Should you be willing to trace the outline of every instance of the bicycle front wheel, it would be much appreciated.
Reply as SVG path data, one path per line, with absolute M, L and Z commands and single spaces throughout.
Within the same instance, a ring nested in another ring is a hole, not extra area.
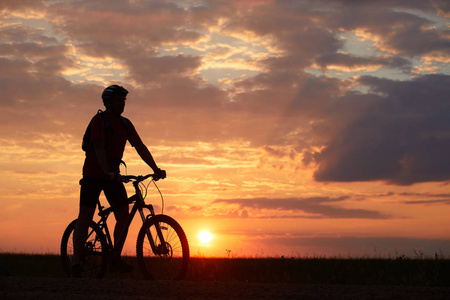
M 82 277 L 91 278 L 101 278 L 105 275 L 107 267 L 107 244 L 104 235 L 96 223 L 92 221 L 89 226 L 88 233 L 82 254 Z M 77 220 L 73 220 L 67 227 L 62 237 L 60 250 L 63 267 L 66 273 L 70 277 L 72 277 L 73 244 L 73 233 Z
M 157 280 L 179 280 L 183 279 L 187 272 L 189 260 L 189 247 L 187 238 L 181 226 L 171 217 L 164 215 L 157 215 L 147 220 L 143 225 L 140 230 L 137 241 L 137 257 L 140 268 L 145 278 Z

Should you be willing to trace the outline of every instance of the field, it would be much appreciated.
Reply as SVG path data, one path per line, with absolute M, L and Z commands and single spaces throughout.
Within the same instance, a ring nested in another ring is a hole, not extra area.
M 103 299 L 136 299 L 149 293 L 163 293 L 165 299 L 185 298 L 190 299 L 229 299 L 233 298 L 264 299 L 269 296 L 276 299 L 295 298 L 300 295 L 306 299 L 326 299 L 327 295 L 336 299 L 401 299 L 405 297 L 418 300 L 420 295 L 428 299 L 446 299 L 450 293 L 450 259 L 353 259 L 323 258 L 296 259 L 266 258 L 192 258 L 186 279 L 181 282 L 159 283 L 143 280 L 138 269 L 127 275 L 107 274 L 106 279 L 94 280 L 79 279 L 79 280 L 68 279 L 62 270 L 59 255 L 5 254 L 0 254 L 0 299 L 33 298 L 34 293 L 39 292 L 43 299 L 76 299 L 84 293 L 83 299 Z M 126 257 L 128 262 L 136 264 L 135 257 Z
M 444 286 L 450 287 L 450 260 L 444 259 L 369 259 L 311 258 L 307 259 L 257 258 L 194 258 L 190 259 L 189 271 L 186 277 L 187 281 L 255 282 L 286 283 L 329 284 L 382 285 Z M 61 266 L 60 257 L 56 255 L 44 255 L 12 254 L 2 253 L 0 257 L 0 276 L 47 277 L 65 278 L 66 276 Z M 142 279 L 137 266 L 132 276 L 137 279 Z M 124 258 L 130 263 L 136 265 L 135 257 Z

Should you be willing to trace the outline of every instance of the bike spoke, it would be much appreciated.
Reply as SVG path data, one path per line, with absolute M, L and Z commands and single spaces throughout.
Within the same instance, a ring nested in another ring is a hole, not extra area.
M 94 278 L 99 278 L 103 276 L 106 271 L 107 264 L 106 259 L 106 240 L 101 236 L 102 234 L 100 230 L 93 221 L 89 228 L 87 240 L 86 240 L 82 255 L 83 263 L 83 277 Z M 73 232 L 76 223 L 76 219 L 68 226 L 63 235 L 61 243 L 61 256 L 64 268 L 69 277 L 71 273 L 73 254 Z
M 155 279 L 181 279 L 186 272 L 189 255 L 189 251 L 186 236 L 176 221 L 169 217 L 162 215 L 157 215 L 152 223 L 152 219 L 145 223 L 148 226 L 142 228 L 138 237 L 137 249 L 139 265 L 146 276 Z M 152 238 L 150 241 L 147 236 L 147 230 Z M 157 228 L 159 228 L 161 236 L 159 235 Z M 156 249 L 152 249 L 152 243 Z M 162 242 L 159 238 L 163 238 Z M 182 247 L 185 247 L 184 252 Z

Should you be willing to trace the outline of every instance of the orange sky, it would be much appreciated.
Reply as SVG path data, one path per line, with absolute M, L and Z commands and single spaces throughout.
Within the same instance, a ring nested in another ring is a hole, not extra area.
M 415 255 L 414 250 L 432 256 L 436 253 L 450 256 L 450 158 L 450 102 L 450 55 L 450 6 L 442 1 L 363 1 L 355 3 L 342 0 L 300 1 L 15 1 L 0 3 L 0 85 L 1 89 L 0 136 L 0 252 L 57 253 L 64 228 L 77 215 L 79 184 L 84 156 L 80 141 L 89 120 L 102 105 L 100 94 L 108 84 L 121 84 L 130 91 L 124 114 L 131 120 L 161 167 L 167 170 L 168 178 L 157 183 L 164 195 L 164 212 L 178 220 L 188 235 L 192 255 L 247 257 L 336 255 L 345 256 L 378 256 Z M 124 156 L 128 174 L 142 174 L 150 172 L 129 145 Z M 139 222 L 135 219 L 124 250 L 133 256 Z M 160 210 L 161 202 L 155 189 L 150 188 L 148 200 Z M 203 245 L 197 236 L 203 229 L 212 232 L 213 240 Z

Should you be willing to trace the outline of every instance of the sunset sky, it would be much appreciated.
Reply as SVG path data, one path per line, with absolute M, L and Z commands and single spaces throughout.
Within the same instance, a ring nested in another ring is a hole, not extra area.
M 120 84 L 130 91 L 124 115 L 132 121 L 160 167 L 167 171 L 168 178 L 157 183 L 164 196 L 164 212 L 178 220 L 188 235 L 192 255 L 244 257 L 291 256 L 381 256 L 450 255 L 450 2 L 443 0 L 370 0 L 226 1 L 81 0 L 63 1 L 1 0 L 0 5 L 0 100 L 2 105 L 0 113 L 0 252 L 58 253 L 60 240 L 66 225 L 78 215 L 79 181 L 84 158 L 81 143 L 86 126 L 97 110 L 104 108 L 100 96 L 106 85 Z M 124 155 L 128 174 L 145 174 L 151 172 L 129 144 Z M 125 254 L 133 255 L 140 220 L 136 219 L 132 225 L 125 248 Z M 148 199 L 161 213 L 161 201 L 155 189 L 150 187 Z M 212 234 L 210 243 L 202 243 L 197 236 L 204 229 Z

